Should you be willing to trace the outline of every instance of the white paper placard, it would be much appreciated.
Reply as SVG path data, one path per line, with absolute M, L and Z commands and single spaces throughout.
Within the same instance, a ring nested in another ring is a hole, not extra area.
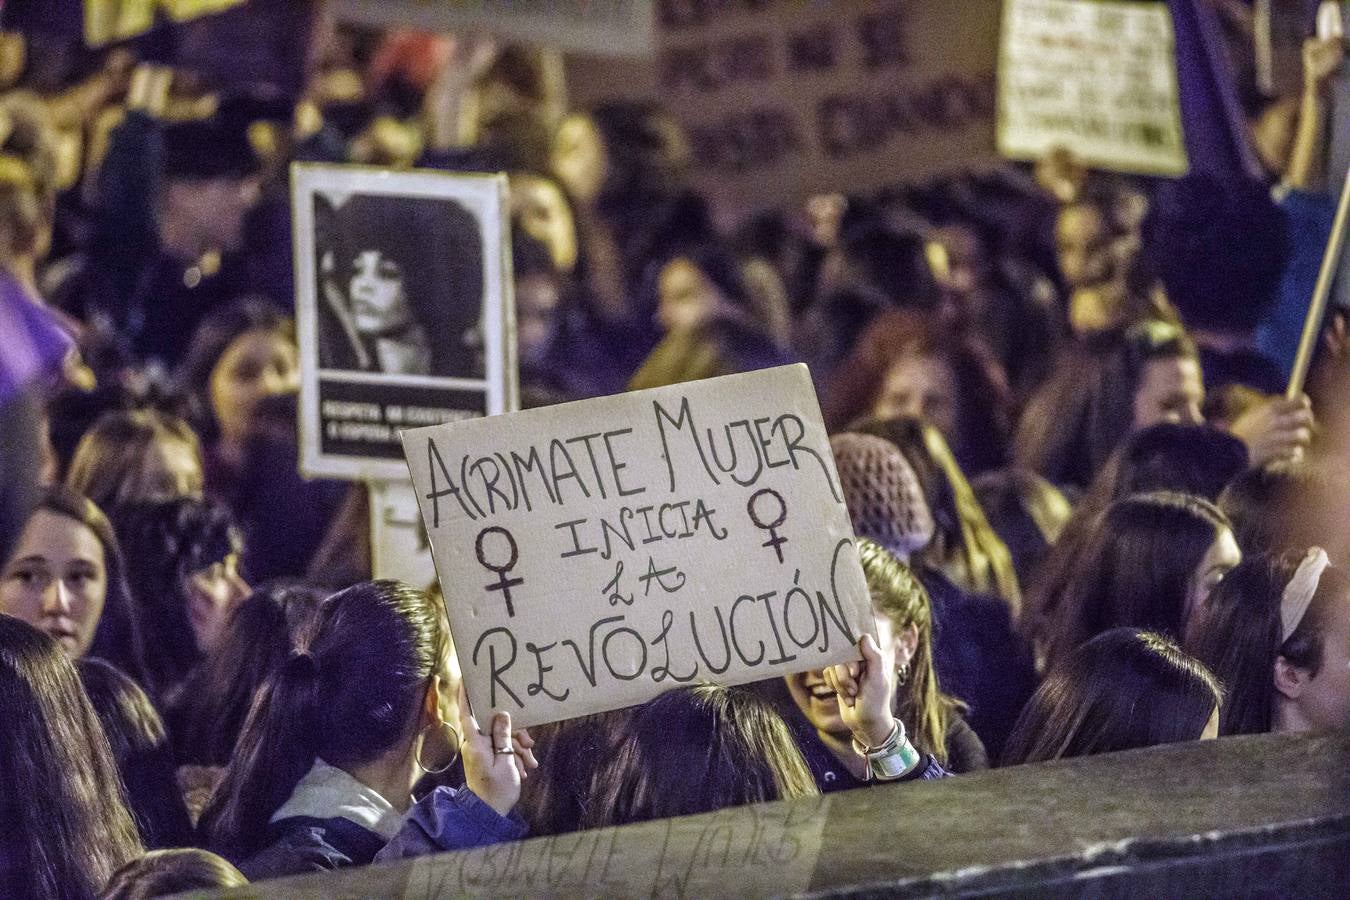
M 476 0 L 470 4 L 459 0 L 330 0 L 331 14 L 339 21 L 388 28 L 418 28 L 430 31 L 483 32 L 502 39 L 603 56 L 648 56 L 652 51 L 655 29 L 653 0 Z
M 1183 137 L 1172 23 L 1166 4 L 1107 0 L 1005 0 L 998 79 L 998 148 L 1004 156 L 1015 159 L 1037 159 L 1062 145 L 1094 168 L 1131 173 L 1175 176 L 1184 174 L 1189 166 Z
M 391 481 L 407 480 L 398 433 L 404 428 L 501 413 L 518 407 L 513 283 L 511 278 L 505 176 L 424 171 L 397 171 L 357 166 L 297 164 L 292 167 L 292 208 L 294 221 L 297 331 L 301 362 L 300 422 L 301 470 L 306 476 Z
M 637 704 L 681 684 L 707 680 L 728 684 L 759 680 L 857 658 L 856 639 L 876 628 L 826 432 L 806 366 L 797 365 L 403 432 L 403 441 L 444 594 L 466 686 L 475 709 L 505 709 L 526 726 Z

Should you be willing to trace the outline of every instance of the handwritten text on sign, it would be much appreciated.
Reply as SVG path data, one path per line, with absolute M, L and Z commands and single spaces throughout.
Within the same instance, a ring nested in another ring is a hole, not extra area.
M 1176 175 L 1185 173 L 1188 163 L 1183 139 L 1172 23 L 1165 3 L 1064 0 L 1008 0 L 1004 9 L 998 88 L 998 145 L 1001 153 L 1013 158 L 1038 158 L 1056 146 L 1066 147 L 1088 163 L 1104 169 L 1145 174 Z
M 819 408 L 805 366 L 792 366 L 507 415 L 405 431 L 404 446 L 445 596 L 464 679 L 475 709 L 507 709 L 523 726 L 637 704 L 681 684 L 707 680 L 737 684 L 856 658 L 856 638 L 873 630 L 870 605 Z
M 689 134 L 699 186 L 721 203 L 744 209 L 775 206 L 819 192 L 868 190 L 995 162 L 993 132 L 998 0 L 907 2 L 900 0 L 837 0 L 827 3 L 792 0 L 729 0 L 711 3 L 664 0 L 657 5 L 661 42 L 657 74 L 661 100 L 679 117 Z

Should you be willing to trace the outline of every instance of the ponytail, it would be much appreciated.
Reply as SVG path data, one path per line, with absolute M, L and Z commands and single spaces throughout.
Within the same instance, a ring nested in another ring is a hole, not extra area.
M 265 846 L 268 823 L 319 757 L 316 708 L 319 700 L 320 673 L 316 659 L 306 650 L 297 650 L 261 687 L 247 718 L 227 771 L 202 816 L 200 828 L 210 847 L 234 861 L 243 860 Z
M 424 593 L 395 581 L 355 584 L 322 602 L 315 617 L 298 631 L 290 656 L 267 680 L 253 704 L 224 777 L 203 814 L 201 829 L 213 851 L 240 862 L 266 846 L 269 822 L 318 759 L 345 770 L 374 761 L 407 738 L 431 677 L 439 671 L 448 648 L 442 608 Z

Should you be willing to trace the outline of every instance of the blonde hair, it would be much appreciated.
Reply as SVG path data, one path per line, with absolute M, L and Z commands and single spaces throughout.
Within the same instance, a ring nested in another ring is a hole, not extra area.
M 874 607 L 888 618 L 896 631 L 914 625 L 918 637 L 916 649 L 909 662 L 910 671 L 905 683 L 898 689 L 895 702 L 896 712 L 917 748 L 932 754 L 944 766 L 948 760 L 946 735 L 952 716 L 963 714 L 965 707 L 961 701 L 942 693 L 932 662 L 932 605 L 926 591 L 908 568 L 880 545 L 863 537 L 858 542 L 858 553 Z
M 945 440 L 936 428 L 925 423 L 922 427 L 925 447 L 950 483 L 960 527 L 960 546 L 949 560 L 958 564 L 964 571 L 963 584 L 973 591 L 999 596 L 1010 605 L 1015 619 L 1020 612 L 1021 592 L 1010 551 L 991 526 L 974 492 Z
M 198 438 L 188 424 L 180 418 L 153 409 L 114 410 L 104 414 L 80 440 L 65 480 L 66 486 L 88 497 L 101 508 L 107 509 L 131 502 L 174 499 L 154 490 L 146 483 L 147 461 L 153 458 L 151 451 L 154 447 L 176 442 L 190 449 L 200 468 L 201 454 Z

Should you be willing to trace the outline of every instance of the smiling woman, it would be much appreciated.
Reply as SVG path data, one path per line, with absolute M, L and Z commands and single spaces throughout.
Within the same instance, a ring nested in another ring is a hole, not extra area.
M 859 540 L 859 557 L 867 582 L 877 625 L 879 650 L 891 669 L 888 679 L 892 692 L 889 708 L 917 750 L 952 772 L 969 772 L 989 767 L 983 745 L 963 719 L 965 704 L 941 692 L 932 664 L 932 607 L 927 592 L 904 564 L 878 544 L 864 538 Z M 868 759 L 859 752 L 836 686 L 824 670 L 816 670 L 787 676 L 784 683 L 801 716 L 793 718 L 794 732 L 820 789 L 825 792 L 858 786 L 867 779 Z M 918 765 L 912 777 L 932 777 L 929 766 Z

